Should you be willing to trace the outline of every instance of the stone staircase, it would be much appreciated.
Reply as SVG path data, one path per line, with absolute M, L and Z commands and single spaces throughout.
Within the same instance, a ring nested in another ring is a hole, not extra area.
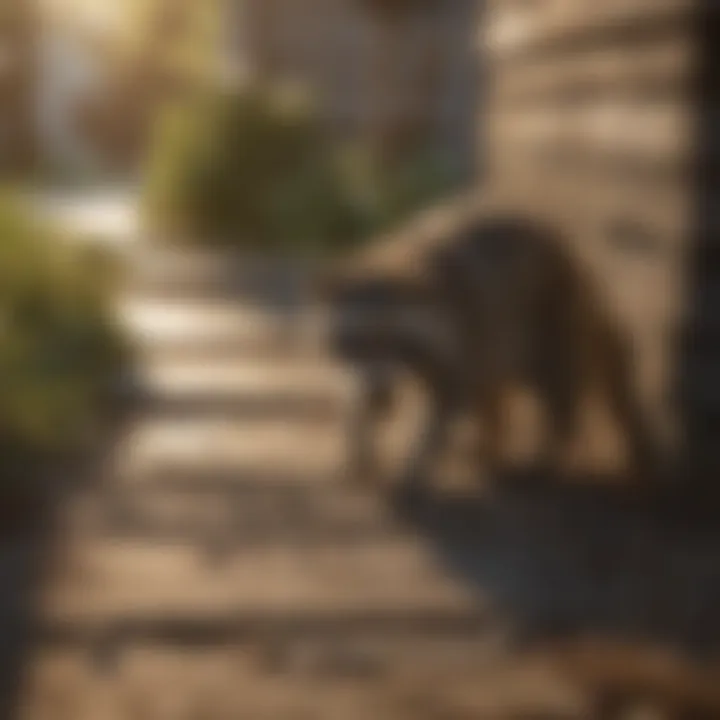
M 276 718 L 373 718 L 498 717 L 522 706 L 568 709 L 578 698 L 545 668 L 506 665 L 504 646 L 492 614 L 470 587 L 448 571 L 429 543 L 397 516 L 377 492 L 347 485 L 339 478 L 344 452 L 343 421 L 351 380 L 292 329 L 302 320 L 301 287 L 280 265 L 255 266 L 220 256 L 138 250 L 131 257 L 129 291 L 119 306 L 120 317 L 135 336 L 139 355 L 137 408 L 99 479 L 71 497 L 62 512 L 59 548 L 43 592 L 38 640 L 27 675 L 20 716 L 29 720 Z

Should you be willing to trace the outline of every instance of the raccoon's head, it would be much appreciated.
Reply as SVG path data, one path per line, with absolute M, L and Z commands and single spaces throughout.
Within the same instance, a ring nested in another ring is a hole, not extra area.
M 430 368 L 445 367 L 454 346 L 448 335 L 451 327 L 442 315 L 437 304 L 424 292 L 425 288 L 378 275 L 360 277 L 356 276 L 351 280 L 336 284 L 327 300 L 328 317 L 325 334 L 326 344 L 335 357 L 359 370 L 383 368 L 386 373 L 403 368 L 426 374 Z

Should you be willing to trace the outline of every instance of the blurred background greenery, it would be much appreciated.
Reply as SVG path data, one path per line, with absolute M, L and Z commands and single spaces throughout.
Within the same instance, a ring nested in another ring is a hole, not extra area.
M 112 304 L 117 269 L 113 259 L 96 246 L 76 242 L 40 221 L 23 199 L 6 189 L 0 195 L 0 393 L 0 445 L 2 452 L 0 503 L 6 506 L 10 500 L 27 491 L 41 469 L 50 461 L 82 449 L 97 438 L 98 419 L 129 351 L 116 324 Z
M 455 32 L 472 26 L 443 13 L 451 32 L 431 14 L 407 10 L 407 19 L 389 18 L 360 2 L 332 3 L 323 24 L 293 3 L 235 2 L 216 0 L 17 0 L 0 4 L 0 164 L 3 186 L 0 196 L 0 436 L 6 490 L 36 460 L 82 445 L 96 426 L 105 393 L 129 354 L 113 318 L 115 261 L 96 243 L 81 243 L 56 222 L 44 222 L 28 197 L 38 192 L 83 195 L 105 186 L 121 187 L 127 201 L 142 217 L 146 234 L 169 242 L 224 246 L 258 254 L 304 255 L 340 252 L 401 221 L 418 208 L 451 191 L 466 179 L 439 138 L 446 121 L 440 110 L 451 105 L 445 89 L 454 87 L 458 61 L 474 67 L 474 57 L 462 56 Z M 398 105 L 399 89 L 418 87 L 408 106 Z M 390 71 L 402 65 L 413 70 L 407 77 Z
M 334 252 L 356 244 L 412 214 L 417 209 L 456 188 L 460 178 L 442 162 L 443 157 L 424 149 L 390 168 L 380 166 L 367 146 L 329 141 L 317 112 L 303 95 L 288 88 L 253 88 L 232 92 L 220 90 L 208 93 L 200 100 L 171 108 L 159 121 L 144 188 L 144 207 L 150 228 L 162 236 L 205 243 L 231 245 L 243 249 L 274 252 Z

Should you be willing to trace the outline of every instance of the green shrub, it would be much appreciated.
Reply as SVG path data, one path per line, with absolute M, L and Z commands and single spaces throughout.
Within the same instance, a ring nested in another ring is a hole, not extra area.
M 11 198 L 4 196 L 0 198 L 0 443 L 8 468 L 7 453 L 40 455 L 71 450 L 84 440 L 95 425 L 101 399 L 124 359 L 125 347 L 114 324 L 109 299 L 109 268 L 97 255 L 50 232 Z
M 354 209 L 339 182 L 334 160 L 319 125 L 306 105 L 281 93 L 254 89 L 241 94 L 217 93 L 189 107 L 175 108 L 162 119 L 149 167 L 145 198 L 145 210 L 151 226 L 179 238 L 202 239 L 206 242 L 223 243 L 267 251 L 297 249 L 336 244 L 343 241 L 356 225 Z
M 389 229 L 404 222 L 419 210 L 449 195 L 458 189 L 462 181 L 460 174 L 447 162 L 441 153 L 422 149 L 406 159 L 389 167 L 379 166 L 363 146 L 355 146 L 342 155 L 343 181 L 347 191 L 354 200 L 355 207 L 361 207 L 362 225 L 359 234 L 364 238 Z
M 453 187 L 453 176 L 426 152 L 390 172 L 379 173 L 361 147 L 341 149 L 329 142 L 310 105 L 282 92 L 255 88 L 241 93 L 215 93 L 189 107 L 175 108 L 160 123 L 155 148 L 148 167 L 144 211 L 151 228 L 172 238 L 223 244 L 267 251 L 305 251 L 336 250 L 352 245 L 400 220 Z

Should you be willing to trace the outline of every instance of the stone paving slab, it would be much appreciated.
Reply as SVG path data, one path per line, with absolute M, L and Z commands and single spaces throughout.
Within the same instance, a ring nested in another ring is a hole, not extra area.
M 248 472 L 257 467 L 269 472 L 285 474 L 300 466 L 308 472 L 326 473 L 330 469 L 341 470 L 344 454 L 344 435 L 337 429 L 318 427 L 317 423 L 305 424 L 287 418 L 264 421 L 251 420 L 240 423 L 232 419 L 199 418 L 193 419 L 142 418 L 127 434 L 117 452 L 117 470 L 120 482 L 141 483 L 149 471 L 160 470 L 167 465 L 180 465 L 201 472 L 204 465 L 239 472 Z
M 50 615 L 61 618 L 134 617 L 161 612 L 166 614 L 195 612 L 213 614 L 234 611 L 296 612 L 300 610 L 411 610 L 418 608 L 462 609 L 471 599 L 436 566 L 413 537 L 407 540 L 386 538 L 383 543 L 354 547 L 296 547 L 251 548 L 247 553 L 238 549 L 217 566 L 209 561 L 203 548 L 190 543 L 96 540 L 73 545 L 60 565 L 61 579 L 50 591 L 47 601 Z
M 512 666 L 505 662 L 487 665 L 483 674 L 459 672 L 452 665 L 444 673 L 435 666 L 431 672 L 421 666 L 399 673 L 357 658 L 353 663 L 337 663 L 332 670 L 313 663 L 312 658 L 297 663 L 292 671 L 269 672 L 265 664 L 252 652 L 233 650 L 179 652 L 141 646 L 127 655 L 118 671 L 109 678 L 90 669 L 81 655 L 47 653 L 39 662 L 33 678 L 37 701 L 25 708 L 20 720 L 65 720 L 96 720 L 105 718 L 174 720 L 179 719 L 236 720 L 241 717 L 262 720 L 431 720 L 471 718 L 494 720 L 540 717 L 582 720 L 590 716 L 582 699 L 549 666 L 530 661 Z M 431 655 L 433 647 L 426 647 L 419 657 Z

